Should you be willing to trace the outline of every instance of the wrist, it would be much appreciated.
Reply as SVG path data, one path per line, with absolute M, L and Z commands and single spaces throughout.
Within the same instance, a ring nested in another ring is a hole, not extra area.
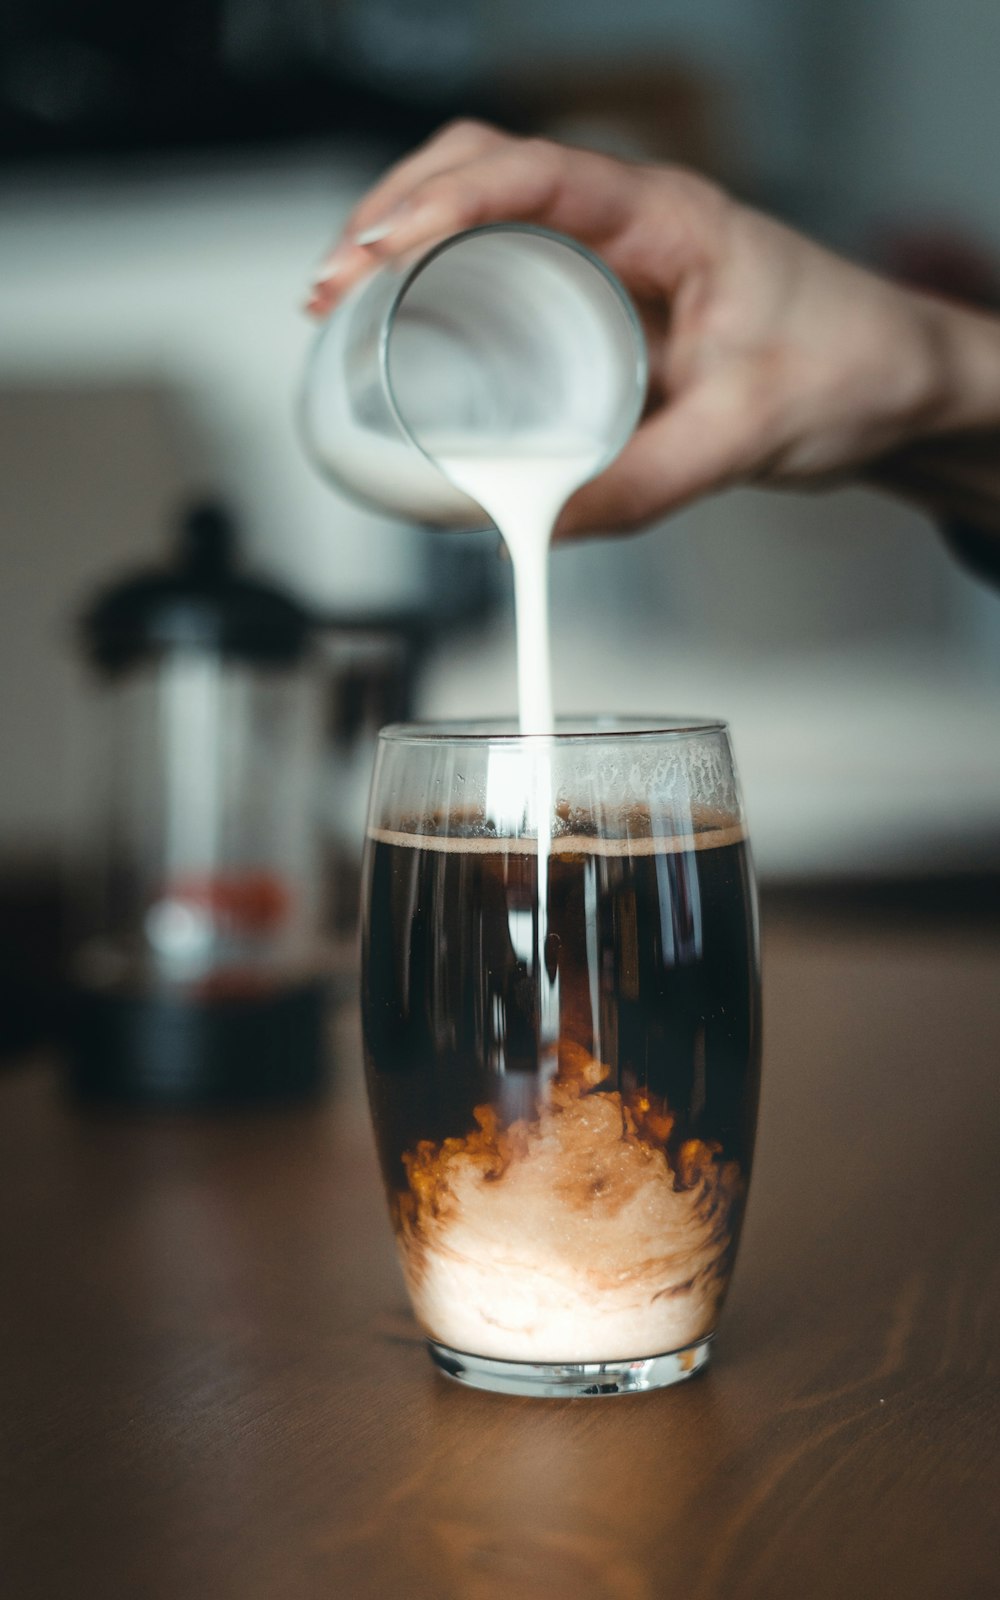
M 869 481 L 900 495 L 944 523 L 959 524 L 987 533 L 993 543 L 1000 532 L 1000 319 L 927 297 L 906 293 L 906 313 L 911 319 L 907 348 L 915 357 L 915 367 L 923 370 L 922 382 L 912 390 L 913 406 L 895 411 L 896 442 L 873 456 L 863 475 Z
M 925 381 L 920 403 L 910 421 L 910 436 L 913 440 L 938 438 L 956 434 L 1000 431 L 1000 319 L 924 295 L 908 295 L 924 353 Z

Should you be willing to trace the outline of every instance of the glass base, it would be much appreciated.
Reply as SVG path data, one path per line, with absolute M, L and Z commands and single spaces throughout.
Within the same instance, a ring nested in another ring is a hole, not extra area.
M 476 1388 L 512 1395 L 562 1398 L 591 1397 L 640 1392 L 662 1388 L 693 1376 L 708 1363 L 711 1335 L 682 1349 L 650 1357 L 590 1363 L 521 1363 L 466 1354 L 428 1339 L 430 1357 L 439 1370 L 456 1381 Z

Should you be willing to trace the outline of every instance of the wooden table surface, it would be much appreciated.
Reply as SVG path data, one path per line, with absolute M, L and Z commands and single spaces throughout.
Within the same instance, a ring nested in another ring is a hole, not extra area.
M 747 1229 L 713 1364 L 705 1375 L 662 1393 L 597 1400 L 515 1400 L 465 1390 L 434 1374 L 407 1317 L 364 1114 L 355 1049 L 344 1043 L 338 1090 L 327 1106 L 283 1115 L 153 1120 L 78 1115 L 62 1106 L 50 1068 L 35 1063 L 0 1078 L 0 1590 L 5 1600 L 390 1600 L 661 1600 L 994 1599 L 1000 1592 L 997 1438 L 1000 931 L 912 926 L 900 931 L 784 916 L 766 929 L 766 1091 Z

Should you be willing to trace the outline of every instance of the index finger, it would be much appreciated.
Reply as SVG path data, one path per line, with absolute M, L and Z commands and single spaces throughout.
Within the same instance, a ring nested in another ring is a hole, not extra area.
M 404 197 L 368 231 L 343 243 L 318 277 L 310 309 L 323 313 L 379 264 L 410 259 L 451 234 L 493 221 L 534 221 L 576 237 L 606 255 L 613 266 L 614 242 L 637 212 L 638 187 L 643 183 L 641 169 L 596 154 L 537 139 L 501 137 L 472 159 L 436 170 L 423 179 L 408 183 Z
M 447 124 L 420 147 L 397 163 L 365 194 L 348 215 L 335 246 L 327 252 L 316 269 L 306 309 L 315 314 L 324 315 L 377 265 L 367 251 L 365 233 L 393 212 L 424 181 L 470 161 L 496 147 L 514 142 L 512 137 L 486 123 L 465 119 Z
M 341 237 L 353 238 L 384 217 L 425 179 L 466 162 L 510 140 L 510 136 L 485 123 L 463 119 L 444 126 L 422 145 L 392 166 L 362 198 L 349 214 L 341 231 Z
M 623 229 L 633 209 L 638 171 L 605 157 L 541 140 L 507 140 L 468 161 L 437 172 L 410 187 L 406 195 L 379 224 L 358 240 L 377 262 L 400 259 L 465 229 L 497 221 L 534 221 L 599 247 Z

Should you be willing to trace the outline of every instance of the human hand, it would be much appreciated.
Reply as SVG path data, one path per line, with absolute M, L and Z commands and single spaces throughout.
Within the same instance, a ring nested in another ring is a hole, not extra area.
M 516 138 L 479 123 L 453 123 L 390 171 L 358 204 L 315 284 L 308 309 L 322 316 L 376 266 L 406 260 L 460 229 L 502 220 L 532 221 L 573 236 L 602 256 L 629 289 L 641 316 L 649 345 L 651 376 L 644 419 L 615 463 L 571 499 L 560 520 L 557 535 L 636 529 L 710 491 L 743 482 L 792 485 L 837 478 L 890 456 L 910 440 L 947 426 L 955 403 L 946 393 L 942 305 L 862 270 L 680 168 L 631 164 L 542 140 Z

